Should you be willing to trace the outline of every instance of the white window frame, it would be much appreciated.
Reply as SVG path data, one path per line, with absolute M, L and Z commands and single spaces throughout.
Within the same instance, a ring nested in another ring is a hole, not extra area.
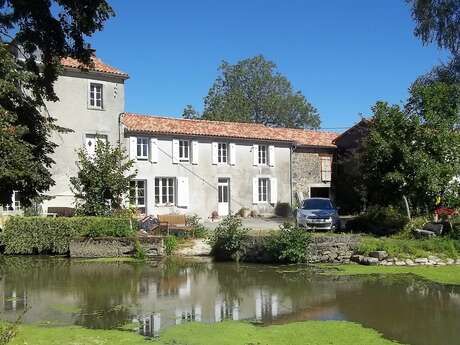
M 155 205 L 159 206 L 163 206 L 174 205 L 176 201 L 176 177 L 155 177 L 154 182 L 154 199 Z M 163 202 L 164 190 L 165 185 L 166 187 L 166 202 Z M 170 189 L 172 186 L 172 193 L 170 193 Z
M 130 194 L 129 196 L 130 200 L 130 204 L 131 204 L 137 208 L 138 210 L 143 208 L 144 210 L 145 211 L 140 213 L 146 214 L 147 210 L 147 181 L 145 180 L 131 180 L 130 183 Z M 143 190 L 143 196 L 139 196 L 139 190 Z M 139 203 L 139 198 L 143 198 L 144 202 L 143 203 Z M 143 182 L 143 186 L 141 189 L 139 186 L 139 182 Z M 134 191 L 134 195 L 132 198 L 131 192 Z M 135 187 L 131 186 L 131 185 L 134 181 Z M 134 203 L 133 201 L 132 199 L 134 199 Z
M 94 82 L 89 82 L 88 91 L 88 108 L 90 109 L 103 110 L 104 108 L 104 87 L 102 83 Z M 96 105 L 98 101 L 100 101 L 100 105 Z M 98 92 L 97 88 L 100 88 L 100 92 Z M 94 86 L 94 91 L 93 89 Z
M 269 203 L 270 193 L 270 179 L 265 177 L 260 177 L 262 178 L 258 178 L 258 203 Z
M 190 160 L 190 140 L 183 139 L 179 139 L 179 155 L 178 155 L 180 163 L 181 162 L 189 162 Z
M 258 164 L 261 165 L 268 165 L 268 146 L 266 145 L 258 145 Z
M 139 160 L 148 160 L 149 156 L 149 139 L 145 137 L 137 137 L 136 140 L 136 158 Z M 140 155 L 139 152 L 139 147 L 140 149 Z
M 228 164 L 229 160 L 229 144 L 225 142 L 219 142 L 217 145 L 217 163 L 220 164 Z

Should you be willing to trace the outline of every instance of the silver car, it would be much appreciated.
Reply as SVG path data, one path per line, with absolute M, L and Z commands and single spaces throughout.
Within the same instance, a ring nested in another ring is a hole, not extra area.
M 326 198 L 310 198 L 303 201 L 301 207 L 297 211 L 296 219 L 298 225 L 310 230 L 340 230 L 341 226 L 340 218 L 337 210 L 333 205 L 330 199 Z

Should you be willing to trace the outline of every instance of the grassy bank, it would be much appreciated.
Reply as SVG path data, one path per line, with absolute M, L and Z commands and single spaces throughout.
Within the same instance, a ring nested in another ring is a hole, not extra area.
M 337 266 L 329 265 L 324 265 L 320 267 L 326 268 L 325 274 L 348 275 L 382 274 L 414 274 L 424 279 L 443 284 L 460 285 L 460 265 L 455 265 L 438 267 L 424 266 L 404 266 L 400 267 L 396 266 L 366 266 L 354 264 L 342 265 Z
M 26 344 L 43 345 L 75 345 L 79 344 L 92 345 L 145 345 L 149 344 L 166 345 L 174 344 L 179 345 L 215 345 L 217 338 L 220 345 L 245 345 L 249 344 L 278 345 L 302 345 L 306 344 L 313 345 L 353 345 L 357 344 L 376 345 L 388 345 L 397 343 L 382 338 L 380 334 L 373 330 L 364 328 L 358 324 L 340 321 L 309 321 L 278 326 L 258 327 L 243 322 L 226 322 L 214 324 L 192 323 L 167 329 L 161 336 L 159 340 L 153 342 L 146 340 L 141 336 L 128 331 L 96 330 L 85 329 L 80 327 L 45 327 L 26 325 L 20 327 L 18 335 L 11 345 L 22 345 Z
M 421 240 L 393 238 L 377 238 L 368 236 L 364 236 L 357 250 L 358 254 L 366 255 L 370 252 L 378 250 L 385 250 L 391 257 L 406 258 L 413 258 L 426 257 L 433 255 L 443 258 L 451 258 L 455 259 L 460 257 L 460 241 L 447 238 L 436 238 Z

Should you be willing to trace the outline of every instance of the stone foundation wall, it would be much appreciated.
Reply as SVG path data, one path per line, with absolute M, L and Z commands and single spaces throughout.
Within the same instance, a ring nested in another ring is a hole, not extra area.
M 360 241 L 360 235 L 343 234 L 337 235 L 328 235 L 314 235 L 310 244 L 307 249 L 310 255 L 309 263 L 349 263 L 352 256 Z M 249 243 L 248 250 L 243 260 L 247 262 L 267 263 L 276 261 L 275 258 L 271 257 L 266 247 L 266 239 L 263 237 L 251 237 Z
M 352 256 L 360 241 L 360 235 L 346 234 L 341 234 L 339 235 L 325 235 L 315 236 L 312 238 L 312 242 L 309 247 L 310 259 L 310 263 L 349 263 Z
M 135 254 L 135 238 L 125 238 L 106 237 L 102 238 L 82 238 L 73 240 L 70 244 L 70 257 L 88 258 L 109 257 L 116 257 L 131 256 Z M 162 256 L 164 252 L 163 237 L 140 237 L 139 241 L 147 256 L 151 257 L 158 256 Z

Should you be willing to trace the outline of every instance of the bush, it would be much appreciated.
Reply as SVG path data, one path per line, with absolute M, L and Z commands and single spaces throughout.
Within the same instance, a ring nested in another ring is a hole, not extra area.
M 201 218 L 196 215 L 186 216 L 186 226 L 190 228 L 191 230 L 191 236 L 194 238 L 206 238 L 208 234 L 208 232 L 201 222 Z
M 230 257 L 238 262 L 246 251 L 247 245 L 247 236 L 249 229 L 242 227 L 242 222 L 237 216 L 229 215 L 222 220 L 222 221 L 210 236 L 209 242 L 212 248 L 212 255 L 219 257 Z
M 168 256 L 172 255 L 177 247 L 178 246 L 178 242 L 176 237 L 171 235 L 172 236 L 167 236 L 164 240 L 165 251 Z
M 90 219 L 82 229 L 81 236 L 94 238 L 95 237 L 127 237 L 133 235 L 133 231 L 130 219 L 124 218 L 100 217 L 86 217 Z
M 130 226 L 130 220 L 125 218 L 85 217 L 58 217 L 54 218 L 38 217 L 10 217 L 5 224 L 4 230 L 1 235 L 0 241 L 5 247 L 5 253 L 10 254 L 39 254 L 43 253 L 60 254 L 68 253 L 70 243 L 74 238 L 84 236 L 94 237 L 99 236 L 112 236 L 116 237 L 133 236 L 133 231 Z
M 309 253 L 308 252 L 308 246 L 311 241 L 311 234 L 303 229 L 290 223 L 284 223 L 280 228 L 279 232 L 272 233 L 268 241 L 268 250 L 273 257 L 283 262 L 300 263 L 308 262 Z
M 407 217 L 394 208 L 390 207 L 373 206 L 368 209 L 365 214 L 359 216 L 347 222 L 346 227 L 347 231 L 354 232 L 370 233 L 379 236 L 386 236 L 398 233 L 398 232 L 402 231 L 409 221 Z
M 141 245 L 139 240 L 137 238 L 134 243 L 135 251 L 134 257 L 139 260 L 145 260 L 146 256 L 146 254 L 145 250 Z
M 275 214 L 278 216 L 286 218 L 290 216 L 292 214 L 291 209 L 291 207 L 289 203 L 277 203 L 275 207 Z

